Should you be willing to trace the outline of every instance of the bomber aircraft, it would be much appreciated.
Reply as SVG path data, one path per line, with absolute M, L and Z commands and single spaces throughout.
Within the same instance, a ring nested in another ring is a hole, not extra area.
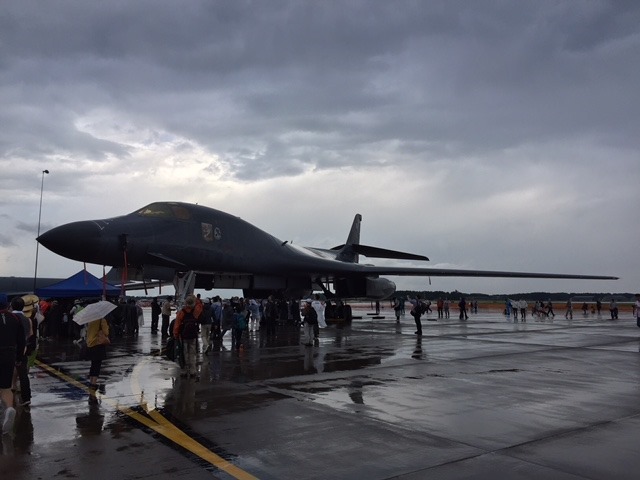
M 356 214 L 345 244 L 329 249 L 304 247 L 280 240 L 236 216 L 211 208 L 194 204 L 167 201 L 152 203 L 127 215 L 106 219 L 75 222 L 56 227 L 39 236 L 37 241 L 49 250 L 70 259 L 112 267 L 123 280 L 156 280 L 173 281 L 179 293 L 199 289 L 223 288 L 242 289 L 246 297 L 264 298 L 271 293 L 299 299 L 321 288 L 329 297 L 384 299 L 390 297 L 396 290 L 395 282 L 380 276 L 426 276 L 500 277 L 575 279 L 618 279 L 610 276 L 449 269 L 420 267 L 384 267 L 359 263 L 359 256 L 408 260 L 428 261 L 428 257 L 360 244 L 361 214 Z

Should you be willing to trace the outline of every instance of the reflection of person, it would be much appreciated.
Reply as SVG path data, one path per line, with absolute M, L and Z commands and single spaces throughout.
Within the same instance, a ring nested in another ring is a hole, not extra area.
M 16 413 L 11 385 L 15 367 L 24 352 L 25 346 L 25 337 L 23 327 L 18 318 L 9 311 L 9 303 L 6 295 L 0 293 L 0 400 L 5 405 L 4 417 L 2 423 L 2 434 L 11 433 L 13 429 Z
M 94 402 L 89 404 L 89 412 L 85 415 L 78 415 L 76 418 L 76 425 L 82 436 L 99 435 L 102 431 L 105 416 L 100 413 L 100 408 L 98 404 Z
M 34 441 L 34 428 L 30 409 L 22 409 L 17 412 L 15 423 L 15 436 L 13 439 L 13 446 L 19 451 L 23 453 L 30 452 Z M 11 436 L 5 435 L 3 439 Z
M 97 381 L 100 374 L 102 361 L 106 358 L 106 343 L 101 343 L 100 338 L 103 334 L 107 337 L 109 336 L 109 326 L 107 320 L 102 318 L 97 320 L 92 321 L 87 324 L 86 334 L 87 350 L 87 357 L 91 362 L 89 374 L 90 386 L 90 401 L 96 401 L 95 394 L 98 387 Z
M 422 345 L 422 339 L 419 335 L 416 339 L 416 345 L 412 354 L 412 358 L 419 360 L 424 358 L 423 354 Z
M 316 311 L 313 307 L 311 299 L 306 299 L 303 305 L 303 315 L 304 319 L 303 321 L 304 345 L 309 346 L 313 346 L 314 332 L 314 328 L 318 323 L 318 319 Z

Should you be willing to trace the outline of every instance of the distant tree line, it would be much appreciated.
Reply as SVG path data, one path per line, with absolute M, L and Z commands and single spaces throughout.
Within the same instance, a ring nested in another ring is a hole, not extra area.
M 505 298 L 516 299 L 523 299 L 529 302 L 540 301 L 565 302 L 570 298 L 579 298 L 587 301 L 590 297 L 594 300 L 609 301 L 613 296 L 617 302 L 624 302 L 635 301 L 635 295 L 631 293 L 593 293 L 543 292 L 515 293 L 491 295 L 480 293 L 468 293 L 455 290 L 450 292 L 444 291 L 413 291 L 399 290 L 393 295 L 397 297 L 409 297 L 413 298 L 418 294 L 424 299 L 434 301 L 440 298 L 454 300 L 464 297 L 467 299 L 490 302 L 503 302 Z

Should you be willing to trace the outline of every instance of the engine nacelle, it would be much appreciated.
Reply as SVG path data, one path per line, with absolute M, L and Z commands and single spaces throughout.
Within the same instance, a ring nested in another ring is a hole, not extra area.
M 385 299 L 391 297 L 395 293 L 396 289 L 396 284 L 390 280 L 385 278 L 367 278 L 366 281 L 367 293 L 367 297 L 380 300 Z
M 338 298 L 367 298 L 381 300 L 391 297 L 396 292 L 396 287 L 395 283 L 385 278 L 377 278 L 368 277 L 364 278 L 346 278 L 336 279 L 334 282 L 335 293 Z

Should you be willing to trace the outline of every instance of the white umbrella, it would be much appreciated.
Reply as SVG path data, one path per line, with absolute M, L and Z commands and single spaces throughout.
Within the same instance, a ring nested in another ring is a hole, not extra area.
M 73 320 L 79 325 L 84 325 L 92 321 L 104 318 L 109 313 L 115 309 L 116 305 L 107 301 L 101 301 L 87 305 L 79 312 L 74 315 Z

